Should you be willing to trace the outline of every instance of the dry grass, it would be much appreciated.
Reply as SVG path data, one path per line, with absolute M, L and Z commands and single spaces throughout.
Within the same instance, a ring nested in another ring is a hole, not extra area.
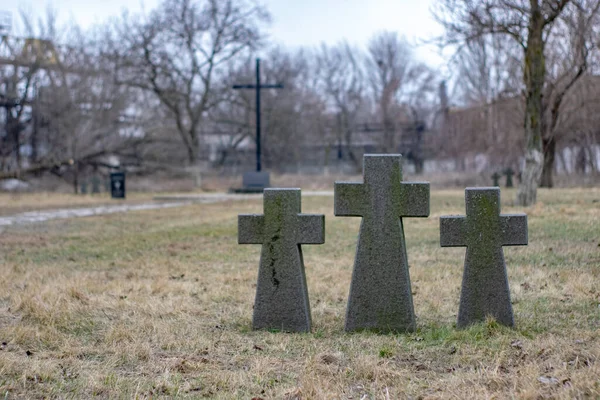
M 310 335 L 251 331 L 251 316 L 260 247 L 236 245 L 236 214 L 262 211 L 261 202 L 252 200 L 68 220 L 8 228 L 0 237 L 0 397 L 149 398 L 166 397 L 255 398 L 352 398 L 356 399 L 431 398 L 600 398 L 600 189 L 540 191 L 541 203 L 526 211 L 529 215 L 530 246 L 505 248 L 517 329 L 500 328 L 493 320 L 462 331 L 455 328 L 464 249 L 439 249 L 439 215 L 464 212 L 463 191 L 432 192 L 431 218 L 406 220 L 405 228 L 419 331 L 408 335 L 344 334 L 343 324 L 359 218 L 333 218 L 332 198 L 304 198 L 303 211 L 327 214 L 327 242 L 321 246 L 304 246 L 314 327 Z M 515 193 L 503 191 L 503 212 L 516 211 L 509 204 Z

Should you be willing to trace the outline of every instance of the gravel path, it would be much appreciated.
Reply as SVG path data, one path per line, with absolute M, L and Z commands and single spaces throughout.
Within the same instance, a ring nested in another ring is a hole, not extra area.
M 202 194 L 192 194 L 170 195 L 163 195 L 154 197 L 154 200 L 161 201 L 185 201 L 198 202 L 219 201 L 239 200 L 250 199 L 258 199 L 262 198 L 262 193 L 250 194 L 219 193 L 204 193 Z M 302 197 L 323 196 L 333 196 L 333 191 L 302 191 Z
M 31 211 L 8 216 L 0 217 L 0 227 L 23 224 L 44 222 L 49 220 L 74 218 L 117 213 L 132 211 L 157 209 L 179 207 L 189 205 L 195 203 L 211 203 L 234 200 L 260 199 L 263 194 L 238 194 L 216 193 L 208 193 L 206 194 L 159 196 L 155 197 L 154 200 L 163 202 L 158 203 L 126 204 L 111 205 L 81 208 L 69 208 L 49 210 Z M 309 191 L 301 193 L 304 196 L 333 196 L 333 191 Z
M 83 208 L 57 209 L 52 210 L 34 211 L 26 212 L 10 216 L 0 217 L 0 226 L 18 225 L 42 222 L 55 219 L 63 219 L 108 214 L 125 212 L 129 211 L 144 210 L 178 207 L 190 204 L 192 202 L 174 202 L 170 203 L 153 203 L 112 205 Z

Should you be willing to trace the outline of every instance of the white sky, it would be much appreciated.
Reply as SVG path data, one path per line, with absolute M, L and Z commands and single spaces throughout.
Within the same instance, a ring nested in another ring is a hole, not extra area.
M 429 10 L 434 0 L 260 0 L 271 12 L 273 19 L 270 30 L 272 41 L 289 47 L 306 46 L 316 46 L 321 43 L 334 44 L 344 39 L 355 45 L 366 46 L 369 38 L 375 33 L 382 30 L 396 31 L 418 46 L 415 51 L 419 58 L 435 67 L 443 67 L 443 60 L 433 45 L 422 45 L 423 41 L 441 33 L 441 29 L 433 19 Z M 19 0 L 1 0 L 0 11 L 11 11 L 13 15 L 13 25 L 17 23 L 19 8 L 26 10 L 27 14 L 42 15 L 49 4 L 58 11 L 59 20 L 66 21 L 72 19 L 84 28 L 103 21 L 110 17 L 119 15 L 124 8 L 131 12 L 148 11 L 156 7 L 160 0 Z

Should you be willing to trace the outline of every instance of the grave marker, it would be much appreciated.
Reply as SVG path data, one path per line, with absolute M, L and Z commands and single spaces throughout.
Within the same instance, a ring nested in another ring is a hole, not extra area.
M 402 219 L 404 217 L 427 217 L 429 213 L 429 183 L 410 183 L 402 182 L 401 154 L 380 155 L 364 155 L 364 183 L 352 183 L 336 182 L 334 192 L 335 216 L 358 216 L 362 218 L 347 309 L 345 330 L 352 331 L 368 329 L 382 332 L 413 331 L 415 327 L 415 320 Z
M 301 244 L 323 244 L 325 233 L 325 215 L 301 214 L 301 189 L 265 189 L 263 193 L 264 203 L 264 214 L 238 215 L 238 244 L 262 244 L 253 318 L 253 329 L 273 329 L 298 332 L 309 332 L 311 328 L 311 315 L 302 254 Z
M 515 173 L 511 168 L 507 168 L 504 172 L 506 176 L 506 187 L 508 188 L 512 188 L 513 186 L 513 177 Z
M 457 327 L 463 327 L 484 320 L 489 315 L 495 318 L 499 323 L 513 327 L 514 323 L 508 280 L 502 246 L 515 245 L 527 245 L 528 241 L 527 218 L 526 214 L 500 214 L 500 188 L 467 188 L 465 192 L 466 216 L 441 216 L 440 221 L 440 242 L 442 247 L 467 246 Z
M 498 187 L 499 187 L 499 180 L 501 177 L 501 175 L 497 172 L 493 172 L 495 173 L 491 176 L 493 180 L 493 185 L 491 186 Z

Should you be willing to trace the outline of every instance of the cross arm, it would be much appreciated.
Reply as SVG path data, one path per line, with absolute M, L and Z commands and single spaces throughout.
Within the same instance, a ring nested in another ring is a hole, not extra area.
M 430 187 L 429 183 L 423 182 L 414 182 L 404 183 L 401 183 L 401 191 L 399 196 L 399 209 L 400 217 L 427 217 L 430 213 Z
M 238 216 L 238 244 L 262 244 L 264 236 L 264 216 L 259 214 L 243 214 Z
M 466 246 L 466 240 L 467 228 L 466 217 L 462 216 L 442 216 L 440 219 L 440 243 L 441 247 L 459 247 Z
M 284 88 L 283 84 L 261 84 L 260 87 L 262 89 L 282 89 Z
M 309 214 L 299 214 L 297 220 L 296 242 L 299 244 L 323 244 L 325 240 L 325 215 Z
M 256 89 L 256 85 L 248 84 L 246 85 L 233 85 L 232 88 L 235 89 Z
M 334 215 L 339 216 L 362 216 L 364 212 L 364 185 L 361 183 L 335 182 L 334 189 Z
M 500 224 L 502 235 L 502 245 L 528 245 L 528 235 L 527 214 L 504 214 L 500 216 Z

